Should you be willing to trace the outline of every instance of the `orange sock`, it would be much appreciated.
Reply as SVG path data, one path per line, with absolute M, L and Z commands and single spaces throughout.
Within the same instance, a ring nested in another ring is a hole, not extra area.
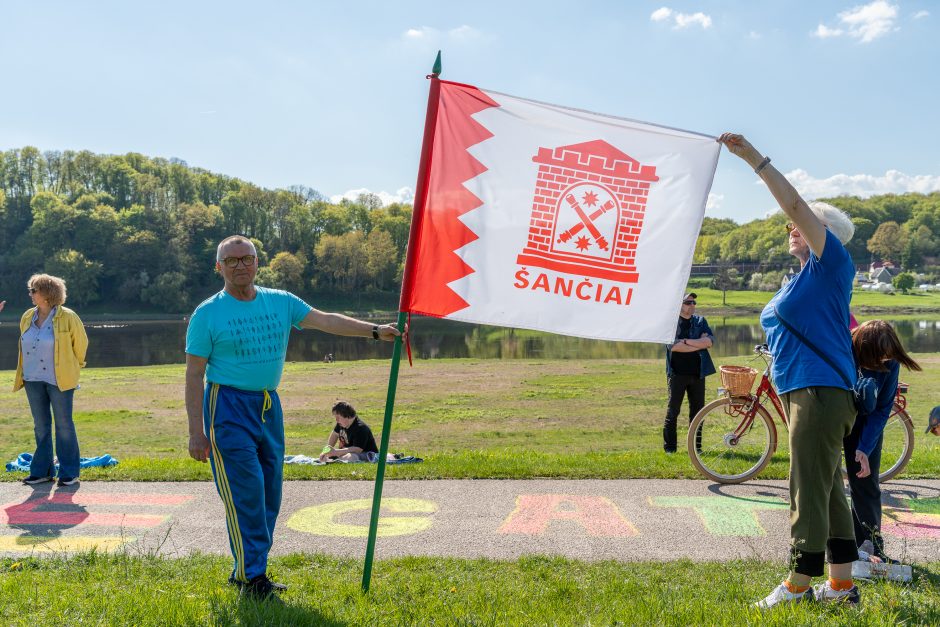
M 804 592 L 809 589 L 809 586 L 798 586 L 792 583 L 788 580 L 784 582 L 788 590 L 792 593 L 796 594 Z
M 829 583 L 832 590 L 839 591 L 843 591 L 850 590 L 854 585 L 851 579 L 846 580 L 829 577 Z

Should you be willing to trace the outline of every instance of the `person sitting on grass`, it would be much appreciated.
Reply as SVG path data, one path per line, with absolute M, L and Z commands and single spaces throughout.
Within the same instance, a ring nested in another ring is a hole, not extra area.
M 346 462 L 369 462 L 368 453 L 378 454 L 376 442 L 369 426 L 360 419 L 352 405 L 344 401 L 339 401 L 332 407 L 332 414 L 336 424 L 319 459 L 324 462 L 333 459 Z

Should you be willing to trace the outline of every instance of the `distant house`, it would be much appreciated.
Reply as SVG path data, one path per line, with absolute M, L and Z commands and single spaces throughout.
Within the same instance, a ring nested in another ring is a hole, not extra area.
M 788 273 L 783 275 L 781 282 L 781 289 L 785 286 L 792 280 L 795 275 L 794 269 L 791 267 Z
M 893 278 L 899 274 L 901 271 L 893 266 L 883 265 L 880 267 L 875 269 L 869 273 L 870 280 L 874 283 L 880 283 L 891 284 Z

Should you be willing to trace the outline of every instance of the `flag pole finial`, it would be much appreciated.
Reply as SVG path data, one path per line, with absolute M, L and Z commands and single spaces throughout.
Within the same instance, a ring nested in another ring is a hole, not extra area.
M 437 53 L 435 61 L 432 68 L 431 76 L 435 77 L 435 78 L 440 76 L 442 69 L 441 52 L 440 49 Z

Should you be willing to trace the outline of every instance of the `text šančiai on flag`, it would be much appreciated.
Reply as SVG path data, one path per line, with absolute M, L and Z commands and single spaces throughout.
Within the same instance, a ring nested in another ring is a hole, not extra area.
M 671 342 L 719 152 L 719 144 L 710 136 L 526 100 L 434 78 L 426 137 L 425 189 L 418 190 L 400 306 L 401 311 L 483 324 L 517 327 L 583 337 L 623 341 Z

